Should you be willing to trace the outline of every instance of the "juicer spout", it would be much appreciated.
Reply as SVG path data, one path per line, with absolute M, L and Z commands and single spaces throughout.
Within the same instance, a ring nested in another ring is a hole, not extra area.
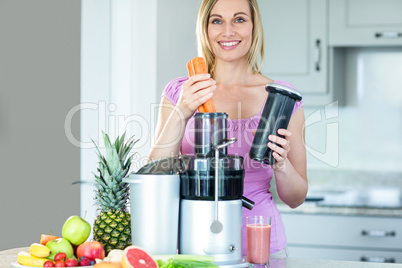
M 240 199 L 242 202 L 242 206 L 250 210 L 252 210 L 255 204 L 255 202 L 243 196 L 241 196 Z

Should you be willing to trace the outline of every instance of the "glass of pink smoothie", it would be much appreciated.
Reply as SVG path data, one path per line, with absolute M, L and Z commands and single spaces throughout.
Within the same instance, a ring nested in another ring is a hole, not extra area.
M 271 217 L 267 216 L 250 216 L 246 218 L 247 238 L 247 260 L 250 264 L 254 264 L 265 265 L 268 267 L 269 263 L 270 245 L 271 229 Z

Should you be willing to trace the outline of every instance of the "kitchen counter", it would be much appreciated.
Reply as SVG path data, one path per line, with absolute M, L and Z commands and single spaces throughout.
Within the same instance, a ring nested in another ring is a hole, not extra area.
M 306 202 L 298 207 L 293 209 L 279 201 L 276 201 L 278 209 L 281 213 L 294 214 L 314 214 L 329 215 L 362 216 L 385 217 L 394 217 L 402 218 L 402 209 L 375 208 L 346 207 L 324 206 L 320 206 L 312 202 Z
M 278 208 L 281 213 L 294 214 L 310 214 L 333 215 L 356 216 L 389 217 L 395 217 L 402 218 L 402 185 L 400 182 L 402 179 L 402 174 L 398 172 L 391 173 L 389 172 L 355 171 L 309 170 L 308 177 L 309 187 L 306 200 L 311 199 L 295 209 L 291 209 L 280 200 L 275 189 L 276 183 L 271 183 L 272 188 L 271 191 Z
M 402 267 L 402 264 L 393 264 L 373 263 L 359 262 L 343 261 L 321 260 L 299 259 L 289 258 L 284 260 L 278 259 L 271 259 L 270 263 L 269 268 L 341 268 L 339 267 L 346 268 L 385 268 Z
M 271 260 L 269 268 L 340 268 L 338 267 L 347 268 L 358 268 L 362 267 L 366 268 L 376 268 L 387 267 L 391 268 L 396 267 L 402 267 L 402 264 L 391 264 L 369 263 L 360 262 L 338 261 L 320 260 L 298 259 L 291 258 L 285 259 L 277 259 L 271 258 Z M 17 255 L 19 251 L 23 250 L 27 251 L 30 249 L 25 247 L 26 248 L 18 248 L 0 251 L 0 268 L 13 268 L 12 262 L 16 261 Z

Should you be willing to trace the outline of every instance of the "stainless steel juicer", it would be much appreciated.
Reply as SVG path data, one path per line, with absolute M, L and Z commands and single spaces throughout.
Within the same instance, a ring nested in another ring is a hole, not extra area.
M 228 155 L 227 146 L 237 140 L 227 137 L 227 113 L 197 113 L 194 117 L 195 122 L 194 145 L 194 155 L 181 155 L 150 162 L 139 170 L 136 175 L 153 174 L 180 175 L 180 204 L 178 224 L 178 253 L 185 254 L 208 255 L 213 256 L 216 263 L 220 265 L 235 265 L 244 263 L 242 256 L 242 206 L 252 209 L 254 203 L 243 196 L 243 185 L 244 177 L 243 156 Z M 143 217 L 132 213 L 132 222 L 143 221 Z M 136 200 L 136 196 L 132 196 L 130 201 L 145 207 L 144 201 Z M 133 245 L 142 239 L 132 236 Z M 171 222 L 176 219 L 168 218 L 167 221 Z M 138 231 L 136 236 L 142 236 Z M 154 245 L 157 247 L 157 240 Z

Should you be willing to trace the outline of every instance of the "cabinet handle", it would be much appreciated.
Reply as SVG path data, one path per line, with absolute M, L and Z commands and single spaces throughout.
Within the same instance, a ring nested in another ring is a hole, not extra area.
M 79 180 L 81 181 L 76 181 L 72 182 L 72 185 L 79 184 L 90 184 L 94 183 L 90 181 L 85 181 Z
M 402 33 L 400 32 L 377 32 L 376 34 L 375 32 L 375 37 L 378 38 L 388 38 L 390 39 L 394 38 L 398 38 L 402 37 Z
M 314 53 L 315 59 L 315 67 L 316 71 L 320 71 L 321 54 L 321 43 L 320 39 L 316 39 L 315 46 L 315 55 Z
M 362 230 L 361 234 L 362 236 L 377 237 L 392 237 L 396 236 L 396 232 L 394 231 L 376 230 Z
M 360 261 L 365 262 L 369 262 L 386 263 L 395 263 L 395 258 L 375 257 L 366 257 L 362 256 L 360 259 Z

